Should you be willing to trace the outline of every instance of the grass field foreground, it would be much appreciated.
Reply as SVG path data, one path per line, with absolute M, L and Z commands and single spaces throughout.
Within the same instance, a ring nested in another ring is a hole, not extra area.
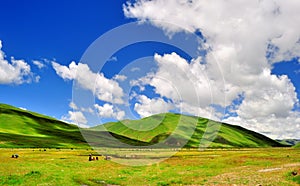
M 96 152 L 91 150 L 30 149 L 0 149 L 0 185 L 230 185 L 234 184 L 241 185 L 296 185 L 300 184 L 299 175 L 293 176 L 292 172 L 300 173 L 300 152 L 298 149 L 286 148 L 263 148 L 255 149 L 207 150 L 203 151 L 193 150 L 184 150 L 179 152 L 172 157 L 166 160 L 153 165 L 143 166 L 127 166 L 115 163 L 113 160 L 104 160 L 103 156 L 99 156 L 99 161 L 88 161 L 88 157 L 89 153 L 96 154 Z M 11 158 L 11 154 L 19 154 L 19 158 Z M 137 151 L 136 154 L 141 153 Z

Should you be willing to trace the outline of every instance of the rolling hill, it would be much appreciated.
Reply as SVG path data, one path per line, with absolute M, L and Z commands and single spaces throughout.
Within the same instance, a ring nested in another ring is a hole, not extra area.
M 265 136 L 238 126 L 212 121 L 204 118 L 170 113 L 163 114 L 159 114 L 144 118 L 140 120 L 126 120 L 117 122 L 113 122 L 91 128 L 90 130 L 98 131 L 102 131 L 106 130 L 121 141 L 128 144 L 147 145 L 152 145 L 161 142 L 169 147 L 181 147 L 183 143 L 188 148 L 196 148 L 200 146 L 216 148 L 229 147 L 279 147 L 283 145 Z
M 202 118 L 171 113 L 159 114 L 138 120 L 125 120 L 117 122 L 112 122 L 87 129 L 80 129 L 75 125 L 68 124 L 50 117 L 24 110 L 5 104 L 0 104 L 0 147 L 40 147 L 63 148 L 87 148 L 88 146 L 85 140 L 95 147 L 120 147 L 120 142 L 126 145 L 121 147 L 127 147 L 126 144 L 147 147 L 151 145 L 158 148 L 171 147 L 180 147 L 184 145 L 188 148 L 196 148 L 200 146 L 217 148 L 236 147 L 278 147 L 283 145 L 265 136 L 238 126 L 221 123 Z
M 57 120 L 53 118 L 36 113 L 17 108 L 9 105 L 4 104 L 0 104 L 0 147 L 33 147 L 74 148 L 81 148 L 88 147 L 79 130 L 77 126 L 65 123 Z
M 300 148 L 300 143 L 298 143 L 293 147 L 297 148 Z

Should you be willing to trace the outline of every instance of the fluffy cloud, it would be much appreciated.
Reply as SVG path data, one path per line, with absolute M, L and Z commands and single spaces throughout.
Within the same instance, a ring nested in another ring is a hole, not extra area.
M 245 127 L 251 130 L 258 131 L 274 139 L 288 139 L 297 138 L 300 134 L 300 116 L 299 112 L 290 112 L 290 114 L 286 117 L 277 117 L 273 114 L 266 117 L 263 117 L 259 116 L 254 118 L 248 119 L 241 117 L 240 116 L 227 118 L 224 122 L 240 125 L 242 124 Z
M 272 65 L 279 62 L 287 61 L 300 56 L 300 23 L 299 14 L 300 3 L 296 0 L 283 1 L 277 0 L 251 1 L 199 1 L 177 0 L 138 0 L 133 3 L 127 3 L 124 7 L 124 12 L 127 17 L 136 18 L 143 22 L 148 21 L 170 34 L 187 30 L 193 32 L 200 30 L 206 41 L 206 45 L 210 47 L 207 54 L 205 64 L 196 63 L 192 61 L 188 64 L 174 54 L 155 57 L 160 69 L 148 79 L 148 83 L 155 87 L 158 94 L 168 96 L 173 99 L 177 97 L 168 85 L 159 87 L 167 82 L 158 79 L 162 77 L 175 83 L 179 89 L 184 89 L 182 84 L 187 80 L 201 82 L 200 85 L 192 85 L 199 93 L 198 96 L 201 103 L 200 108 L 204 111 L 209 109 L 209 98 L 213 98 L 213 103 L 225 107 L 232 107 L 237 116 L 228 117 L 225 121 L 242 125 L 260 132 L 264 132 L 271 137 L 300 136 L 297 132 L 290 133 L 290 131 L 299 131 L 300 124 L 299 117 L 299 112 L 293 111 L 293 107 L 299 103 L 295 89 L 288 77 L 284 75 L 278 76 L 271 73 Z M 191 112 L 195 112 L 197 107 L 193 108 L 196 97 L 190 96 L 184 90 L 180 90 L 180 94 L 183 95 L 183 103 L 190 106 Z M 234 101 L 240 95 L 244 95 L 243 99 L 239 105 L 234 105 Z M 174 71 L 168 73 L 164 64 Z M 227 101 L 222 105 L 222 100 L 224 93 Z M 182 75 L 186 72 L 190 72 L 190 75 Z M 197 74 L 205 71 L 205 75 Z M 220 69 L 223 75 L 220 76 Z
M 99 116 L 103 118 L 117 118 L 115 119 L 120 120 L 124 119 L 125 113 L 125 112 L 120 110 L 116 108 L 113 105 L 106 103 L 102 106 L 101 106 L 97 104 L 94 105 L 94 107 L 95 107 L 97 111 Z
M 124 81 L 128 78 L 124 75 L 120 75 L 118 74 L 114 76 L 113 79 L 119 81 Z
M 52 65 L 57 74 L 58 75 L 65 80 L 71 80 L 75 79 L 77 71 L 77 67 L 82 64 L 80 64 L 77 66 L 75 62 L 71 62 L 69 65 L 69 68 L 68 66 L 64 66 L 59 64 L 55 62 L 52 62 Z M 89 69 L 88 70 L 89 72 Z
M 261 65 L 262 61 L 253 60 L 254 57 L 263 60 L 267 48 L 267 44 L 272 44 L 279 49 L 274 54 L 274 61 L 282 61 L 282 59 L 289 59 L 299 55 L 299 34 L 300 28 L 297 26 L 300 22 L 298 18 L 300 5 L 297 0 L 284 1 L 278 0 L 250 1 L 236 1 L 232 0 L 226 1 L 199 1 L 177 0 L 137 0 L 134 4 L 128 3 L 124 7 L 124 12 L 127 17 L 136 18 L 142 21 L 150 20 L 155 25 L 162 28 L 168 32 L 178 32 L 180 28 L 192 31 L 200 30 L 209 41 L 209 44 L 213 44 L 214 49 L 219 45 L 228 46 L 232 45 L 235 49 L 239 49 L 242 54 L 238 56 L 247 61 L 252 61 L 252 63 Z
M 297 96 L 295 92 L 295 88 L 286 75 L 279 76 L 271 75 L 269 70 L 265 70 L 261 75 L 257 77 L 256 82 L 249 88 L 245 87 L 245 99 L 242 103 L 237 111 L 238 115 L 246 119 L 251 119 L 257 117 L 267 117 L 271 115 L 278 117 L 284 117 L 282 118 L 288 117 L 290 112 L 298 101 Z
M 40 69 L 45 67 L 45 63 L 44 65 L 41 61 L 35 60 L 32 61 L 34 65 L 35 65 Z
M 149 75 L 143 77 L 137 81 L 131 81 L 131 86 L 139 86 L 141 90 L 145 90 L 144 85 L 150 85 L 154 87 L 155 93 L 172 101 L 172 108 L 171 103 L 166 103 L 162 98 L 152 100 L 143 96 L 138 98 L 142 104 L 136 104 L 134 108 L 141 116 L 148 116 L 152 113 L 166 112 L 173 108 L 177 108 L 183 112 L 199 116 L 215 119 L 211 111 L 211 105 L 214 104 L 225 105 L 225 97 L 223 92 L 221 91 L 224 86 L 223 82 L 220 84 L 208 79 L 205 70 L 205 65 L 201 64 L 201 58 L 196 59 L 189 62 L 175 53 L 167 54 L 162 56 L 157 54 L 155 54 L 154 58 L 157 63 L 158 68 L 156 72 L 147 74 Z M 158 108 L 160 104 L 162 108 Z
M 148 98 L 147 96 L 143 95 L 138 95 L 137 98 L 138 102 L 134 104 L 134 110 L 142 117 L 147 117 L 152 115 L 161 113 L 165 113 L 174 108 L 173 104 L 172 104 L 169 102 L 167 102 L 161 98 Z
M 103 73 L 98 74 L 91 71 L 87 64 L 85 64 L 79 63 L 78 66 L 75 62 L 71 62 L 68 66 L 64 66 L 59 64 L 55 62 L 52 62 L 52 65 L 58 75 L 65 80 L 74 80 L 84 89 L 92 91 L 98 99 L 104 101 L 112 103 L 120 104 L 123 103 L 122 96 L 123 98 L 123 90 L 115 80 L 106 78 Z
M 68 122 L 73 123 L 79 126 L 80 127 L 88 127 L 87 122 L 87 120 L 83 113 L 80 111 L 69 111 L 67 115 L 62 117 L 62 120 Z
M 5 53 L 1 50 L 2 48 L 2 42 L 0 39 L 0 84 L 16 84 L 29 83 L 33 81 L 39 81 L 39 76 L 34 76 L 32 72 L 31 73 L 31 69 L 30 65 L 23 60 L 17 60 L 12 57 L 11 56 L 10 62 L 6 59 L 5 58 Z

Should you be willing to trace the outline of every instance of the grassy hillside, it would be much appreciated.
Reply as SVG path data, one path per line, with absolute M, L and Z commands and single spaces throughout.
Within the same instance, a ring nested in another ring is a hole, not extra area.
M 159 148 L 168 147 L 180 147 L 186 143 L 185 147 L 196 148 L 200 146 L 217 147 L 260 147 L 283 146 L 283 145 L 262 135 L 238 126 L 220 123 L 203 118 L 170 113 L 153 115 L 149 117 L 138 120 L 125 120 L 117 122 L 112 122 L 94 127 L 89 129 L 83 129 L 79 130 L 78 126 L 68 124 L 47 116 L 24 110 L 4 104 L 0 104 L 0 147 L 41 147 L 64 148 L 84 148 L 88 147 L 85 138 L 92 146 L 107 147 L 120 147 L 120 141 L 126 144 L 121 147 L 131 147 L 126 145 L 144 146 L 154 145 Z
M 67 148 L 88 147 L 80 132 L 77 126 L 68 124 L 57 120 L 53 118 L 36 113 L 24 110 L 4 104 L 0 104 L 0 147 L 44 147 L 63 148 Z
M 300 148 L 300 143 L 298 143 L 293 147 L 297 148 Z
M 211 147 L 262 147 L 283 146 L 283 145 L 265 136 L 238 126 L 221 123 L 198 117 L 181 115 L 172 113 L 167 113 L 155 115 L 139 120 L 128 120 L 97 126 L 91 129 L 95 131 L 104 131 L 104 129 L 110 132 L 112 135 L 117 137 L 121 141 L 128 144 L 146 145 L 155 144 L 159 142 L 176 147 L 186 143 L 185 147 L 189 147 L 196 148 L 200 146 L 206 146 L 207 143 Z M 188 134 L 192 134 L 191 138 Z M 133 139 L 135 143 L 131 143 Z M 212 143 L 208 143 L 212 140 Z

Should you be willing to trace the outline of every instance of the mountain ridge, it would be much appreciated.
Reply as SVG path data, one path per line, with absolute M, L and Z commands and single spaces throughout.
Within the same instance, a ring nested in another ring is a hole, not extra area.
M 207 143 L 209 143 L 209 147 L 221 148 L 228 147 L 275 147 L 286 146 L 263 135 L 236 125 L 227 124 L 214 121 L 204 118 L 193 116 L 183 115 L 172 113 L 165 113 L 163 114 L 159 114 L 138 120 L 112 122 L 91 128 L 91 130 L 98 130 L 103 131 L 105 129 L 111 133 L 137 140 L 147 143 L 152 144 L 166 140 L 173 132 L 176 139 L 172 138 L 172 143 L 178 143 L 181 147 L 180 141 L 188 142 L 185 147 L 197 148 L 202 145 L 201 141 L 205 141 L 205 138 L 214 138 L 212 139 L 207 139 Z M 149 124 L 154 120 L 158 121 L 162 121 L 156 128 L 150 131 L 137 131 L 129 127 L 137 126 L 141 127 L 145 123 Z M 172 125 L 172 123 L 179 123 L 180 126 L 180 119 L 183 123 L 176 131 L 175 128 L 176 125 Z M 187 130 L 192 131 L 192 135 L 188 132 L 184 132 Z M 208 133 L 216 133 L 213 135 L 207 136 Z M 186 135 L 188 139 L 184 139 Z
M 258 147 L 278 147 L 285 146 L 265 136 L 239 126 L 221 123 L 204 118 L 173 113 L 167 113 L 159 114 L 136 120 L 125 120 L 116 122 L 112 122 L 86 129 L 78 128 L 78 126 L 60 121 L 54 118 L 37 113 L 21 109 L 5 104 L 0 104 L 0 147 L 24 147 L 75 148 L 88 148 L 87 140 L 93 147 L 101 147 L 105 146 L 114 147 L 119 147 L 117 143 L 121 142 L 130 145 L 145 147 L 162 143 L 167 147 L 179 147 L 196 148 L 204 144 L 211 148 Z M 111 140 L 113 136 L 114 140 Z

